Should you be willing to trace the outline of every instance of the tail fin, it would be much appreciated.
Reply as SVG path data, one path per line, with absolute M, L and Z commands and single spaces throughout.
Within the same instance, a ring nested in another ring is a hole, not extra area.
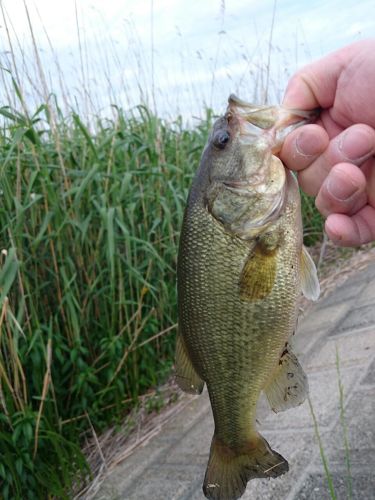
M 248 481 L 254 478 L 262 478 L 277 477 L 288 471 L 288 462 L 279 454 L 271 449 L 267 442 L 262 436 L 258 435 L 256 447 L 251 446 L 251 451 L 244 451 L 239 454 L 234 451 L 230 448 L 222 443 L 214 436 L 212 441 L 209 460 L 204 481 L 203 490 L 206 498 L 214 500 L 234 500 L 240 498 L 244 492 Z

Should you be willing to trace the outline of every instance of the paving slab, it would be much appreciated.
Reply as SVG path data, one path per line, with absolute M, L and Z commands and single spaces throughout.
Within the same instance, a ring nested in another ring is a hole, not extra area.
M 375 356 L 369 366 L 365 376 L 362 381 L 362 384 L 375 385 Z
M 293 345 L 309 378 L 310 396 L 319 434 L 338 500 L 349 498 L 349 489 L 351 488 L 353 500 L 375 500 L 375 263 L 370 263 L 366 269 L 353 275 L 329 295 L 312 306 L 300 320 Z M 167 423 L 147 445 L 138 449 L 109 473 L 95 500 L 204 500 L 202 486 L 213 429 L 213 421 L 206 390 L 200 397 L 188 397 L 186 406 L 173 420 Z M 309 406 L 306 402 L 298 408 L 277 414 L 271 413 L 263 396 L 258 405 L 259 429 L 274 449 L 287 458 L 291 470 L 277 479 L 251 480 L 242 498 L 246 500 L 327 500 L 331 498 L 327 480 L 322 463 L 316 430 Z M 350 461 L 350 487 L 348 482 L 348 456 Z M 339 372 L 337 368 L 337 352 L 339 363 Z
M 350 283 L 345 282 L 336 289 L 334 293 L 332 293 L 327 297 L 320 301 L 320 308 L 323 309 L 327 307 L 341 303 L 346 302 L 355 303 L 356 299 L 361 292 L 367 284 L 367 281 L 364 281 L 364 277 L 362 280 L 350 280 Z
M 323 370 L 329 368 L 336 368 L 338 362 L 340 367 L 352 366 L 356 366 L 358 362 L 368 361 L 372 358 L 375 351 L 375 327 L 356 330 L 355 335 L 352 331 L 343 330 L 334 336 L 325 340 L 318 352 L 312 355 L 310 360 L 305 365 L 306 369 L 310 371 L 315 370 Z
M 359 385 L 355 389 L 349 402 L 345 408 L 345 419 L 347 427 L 347 437 L 349 445 L 349 451 L 354 453 L 358 456 L 361 450 L 366 450 L 373 449 L 373 461 L 375 461 L 375 387 L 371 387 L 365 388 Z M 335 430 L 334 436 L 329 436 L 329 443 L 327 455 L 337 459 L 337 455 L 341 457 L 345 456 L 345 442 L 341 422 Z M 374 491 L 374 499 L 375 497 L 375 489 Z
M 325 475 L 320 473 L 321 474 L 313 474 L 308 477 L 305 482 L 302 489 L 298 493 L 297 500 L 331 500 L 332 497 L 327 486 L 327 481 Z M 367 474 L 357 474 L 351 481 L 352 500 L 374 500 L 375 484 L 375 476 Z M 333 489 L 337 499 L 341 500 L 349 498 L 348 494 L 349 490 L 347 479 L 340 474 L 332 474 Z
M 357 307 L 351 310 L 339 326 L 336 333 L 339 333 L 347 331 L 351 331 L 354 329 L 364 328 L 375 324 L 375 309 L 373 304 L 368 304 L 368 305 Z
M 338 304 L 322 308 L 324 301 L 320 301 L 309 308 L 306 314 L 301 316 L 298 321 L 296 335 L 292 337 L 292 344 L 295 354 L 302 359 L 305 357 L 309 358 L 313 348 L 320 349 L 318 342 L 321 337 L 325 338 L 328 334 L 335 333 L 337 325 L 341 323 L 348 313 L 350 307 L 350 303 L 342 302 Z

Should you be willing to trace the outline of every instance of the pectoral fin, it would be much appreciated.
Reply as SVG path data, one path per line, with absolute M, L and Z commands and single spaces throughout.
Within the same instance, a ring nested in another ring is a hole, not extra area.
M 272 290 L 275 282 L 277 266 L 276 257 L 277 253 L 277 249 L 267 250 L 258 244 L 254 251 L 250 254 L 245 263 L 240 276 L 240 295 L 241 299 L 250 301 L 261 300 L 268 296 Z
M 275 412 L 283 411 L 302 404 L 306 398 L 308 393 L 308 380 L 302 368 L 293 352 L 288 347 L 283 353 L 279 361 L 279 365 L 274 376 L 265 389 L 265 393 L 272 410 Z
M 194 368 L 191 361 L 182 337 L 181 334 L 178 333 L 176 343 L 175 374 L 176 382 L 183 391 L 193 394 L 199 394 L 202 392 L 204 385 L 204 381 L 199 377 Z
M 303 295 L 308 299 L 315 301 L 319 298 L 320 292 L 320 287 L 316 267 L 313 261 L 306 248 L 303 245 L 301 256 L 301 284 Z

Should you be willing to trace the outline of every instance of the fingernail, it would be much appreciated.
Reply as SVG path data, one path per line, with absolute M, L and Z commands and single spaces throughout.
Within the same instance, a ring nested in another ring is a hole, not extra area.
M 330 240 L 335 244 L 339 246 L 343 238 L 341 234 L 337 233 L 336 227 L 334 225 L 330 224 L 330 220 L 328 218 L 325 222 L 325 230 Z
M 312 157 L 317 155 L 321 153 L 322 151 L 320 138 L 315 136 L 316 135 L 311 134 L 301 131 L 298 135 L 295 141 L 295 147 L 299 155 L 307 157 Z
M 355 195 L 359 188 L 355 183 L 351 181 L 350 177 L 345 177 L 337 172 L 333 170 L 328 177 L 326 184 L 326 188 L 332 197 L 339 201 L 346 201 Z
M 373 151 L 373 138 L 366 130 L 358 129 L 352 129 L 354 130 L 349 130 L 341 136 L 338 142 L 338 148 L 341 153 L 345 159 L 352 161 L 357 161 L 362 160 L 371 155 Z

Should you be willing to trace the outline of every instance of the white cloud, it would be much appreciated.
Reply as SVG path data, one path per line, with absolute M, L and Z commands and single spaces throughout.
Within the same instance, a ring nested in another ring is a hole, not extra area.
M 249 95 L 255 93 L 254 88 L 261 85 L 268 56 L 268 41 L 270 34 L 274 0 L 206 0 L 201 2 L 185 0 L 76 0 L 79 26 L 83 52 L 85 78 L 90 84 L 90 91 L 97 92 L 103 102 L 107 99 L 107 87 L 111 84 L 117 96 L 128 96 L 128 100 L 137 100 L 138 88 L 150 96 L 152 84 L 158 90 L 159 110 L 167 103 L 192 100 L 210 102 L 221 107 L 228 91 L 238 89 Z M 287 76 L 300 65 L 340 46 L 375 32 L 375 19 L 373 15 L 373 0 L 363 0 L 360 6 L 353 0 L 346 0 L 327 2 L 323 0 L 279 0 L 277 4 L 271 55 L 272 84 L 279 95 L 285 85 Z M 51 73 L 51 85 L 57 85 L 58 81 L 53 75 L 53 63 L 43 29 L 47 31 L 61 67 L 66 85 L 71 89 L 82 87 L 82 70 L 78 47 L 77 21 L 74 0 L 26 0 L 39 46 L 44 49 L 42 56 L 46 71 Z M 25 50 L 30 41 L 30 36 L 22 0 L 2 0 L 16 34 Z M 0 27 L 1 50 L 7 49 L 4 27 Z M 153 47 L 151 47 L 151 4 L 153 8 Z M 150 71 L 153 56 L 154 74 Z M 172 92 L 179 92 L 174 100 Z

